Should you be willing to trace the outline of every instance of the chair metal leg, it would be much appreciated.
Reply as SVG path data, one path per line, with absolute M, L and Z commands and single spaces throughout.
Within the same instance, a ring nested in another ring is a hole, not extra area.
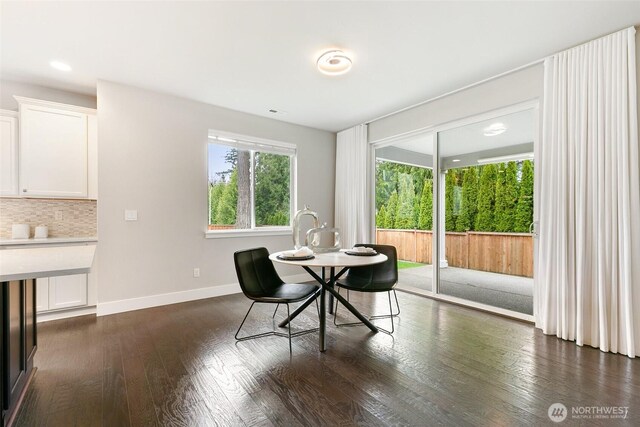
M 396 314 L 392 312 L 391 316 L 395 317 L 400 315 L 400 309 L 397 296 L 396 291 L 397 290 L 393 289 L 397 310 Z M 389 315 L 385 315 L 387 314 L 383 315 L 379 315 L 371 316 L 370 319 L 376 319 L 385 318 L 389 317 Z
M 254 305 L 255 305 L 256 301 L 253 301 L 249 309 L 245 315 L 235 335 L 235 339 L 238 341 L 242 341 L 266 336 L 273 334 L 273 332 L 269 332 L 242 337 L 238 337 L 239 333 Z
M 392 305 L 391 300 L 391 291 L 388 291 L 388 299 L 390 311 L 390 315 L 382 315 L 370 316 L 369 319 L 373 319 L 390 318 L 391 322 L 391 331 L 389 331 L 376 325 L 379 330 L 387 334 L 391 335 L 395 331 L 393 317 L 400 315 L 400 310 L 397 295 L 393 289 L 397 309 L 397 313 L 393 313 Z M 335 326 L 339 327 L 346 326 L 354 326 L 363 325 L 363 322 L 339 323 L 336 322 L 338 307 L 338 302 L 336 299 L 336 306 L 334 312 L 334 317 L 333 321 Z M 349 290 L 347 290 L 347 302 L 349 297 Z M 340 292 L 340 288 L 338 288 L 338 295 Z
M 339 302 L 337 298 L 335 300 L 335 306 L 333 320 L 334 325 L 338 327 L 347 326 L 353 326 L 364 325 L 364 323 L 362 322 L 341 323 L 337 323 L 336 318 L 339 305 Z M 347 290 L 347 301 L 349 301 L 349 290 Z M 339 295 L 340 293 L 340 287 L 338 287 L 337 291 Z
M 280 304 L 281 303 L 277 303 L 276 307 L 273 314 L 272 318 L 275 318 L 277 312 Z
M 239 337 L 240 332 L 251 311 L 253 307 L 258 301 L 253 301 L 249 309 L 245 315 L 235 335 L 235 339 L 238 341 L 243 341 L 269 336 L 275 336 L 288 337 L 289 341 L 290 353 L 292 353 L 292 349 L 291 338 L 318 331 L 320 328 L 315 328 L 291 333 L 291 327 L 289 322 L 287 334 L 275 331 L 271 331 L 247 336 L 243 337 Z M 286 303 L 287 307 L 287 316 L 290 317 L 289 305 L 290 304 Z
M 380 331 L 381 331 L 390 335 L 392 335 L 394 331 L 394 323 L 392 306 L 391 299 L 391 292 L 388 292 L 388 298 L 390 311 L 390 315 L 388 316 L 391 322 L 391 331 L 388 331 L 382 328 L 378 327 Z

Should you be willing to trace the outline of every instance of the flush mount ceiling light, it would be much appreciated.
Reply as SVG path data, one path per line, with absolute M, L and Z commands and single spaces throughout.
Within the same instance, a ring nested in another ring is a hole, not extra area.
M 63 62 L 54 60 L 50 62 L 50 66 L 55 69 L 61 71 L 67 72 L 72 70 L 72 68 L 67 64 Z
M 452 159 L 452 162 L 460 162 L 460 159 Z
M 495 136 L 504 133 L 507 129 L 507 128 L 503 123 L 497 122 L 498 123 L 494 123 L 487 127 L 483 129 L 483 132 L 484 136 Z
M 320 72 L 327 75 L 333 75 L 331 76 L 346 74 L 352 67 L 352 61 L 342 50 L 329 50 L 322 54 L 317 61 L 317 67 Z

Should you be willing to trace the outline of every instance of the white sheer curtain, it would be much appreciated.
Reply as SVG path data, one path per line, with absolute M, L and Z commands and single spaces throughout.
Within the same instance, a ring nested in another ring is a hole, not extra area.
M 341 229 L 342 248 L 348 248 L 357 243 L 369 243 L 371 221 L 369 188 L 368 188 L 370 165 L 370 150 L 367 138 L 367 125 L 360 125 L 337 133 L 336 161 L 335 202 L 335 225 Z
M 640 349 L 640 189 L 636 87 L 635 30 L 630 28 L 545 59 L 545 80 L 542 141 L 539 160 L 540 194 L 540 233 L 538 265 L 536 275 L 536 324 L 544 333 L 609 351 L 635 357 Z

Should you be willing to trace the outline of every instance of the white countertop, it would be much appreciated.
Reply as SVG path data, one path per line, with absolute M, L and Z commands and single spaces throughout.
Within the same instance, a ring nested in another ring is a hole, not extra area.
M 5 249 L 0 252 L 0 282 L 45 277 L 59 276 L 88 273 L 92 265 L 95 253 L 96 245 L 77 245 L 72 246 L 30 247 L 23 247 L 12 249 Z
M 71 243 L 75 243 L 96 242 L 98 241 L 97 237 L 51 237 L 53 238 L 37 239 L 32 238 L 28 239 L 4 239 L 0 240 L 0 246 L 36 245 L 58 244 Z

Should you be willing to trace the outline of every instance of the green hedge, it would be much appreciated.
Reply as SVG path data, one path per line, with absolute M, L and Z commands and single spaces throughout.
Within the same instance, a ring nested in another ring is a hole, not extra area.
M 448 170 L 445 179 L 445 227 L 447 231 L 526 232 L 533 219 L 533 182 L 534 166 L 531 160 L 474 166 Z M 376 224 L 378 228 L 431 230 L 433 226 L 433 181 L 432 170 L 388 162 L 378 161 L 376 171 Z

